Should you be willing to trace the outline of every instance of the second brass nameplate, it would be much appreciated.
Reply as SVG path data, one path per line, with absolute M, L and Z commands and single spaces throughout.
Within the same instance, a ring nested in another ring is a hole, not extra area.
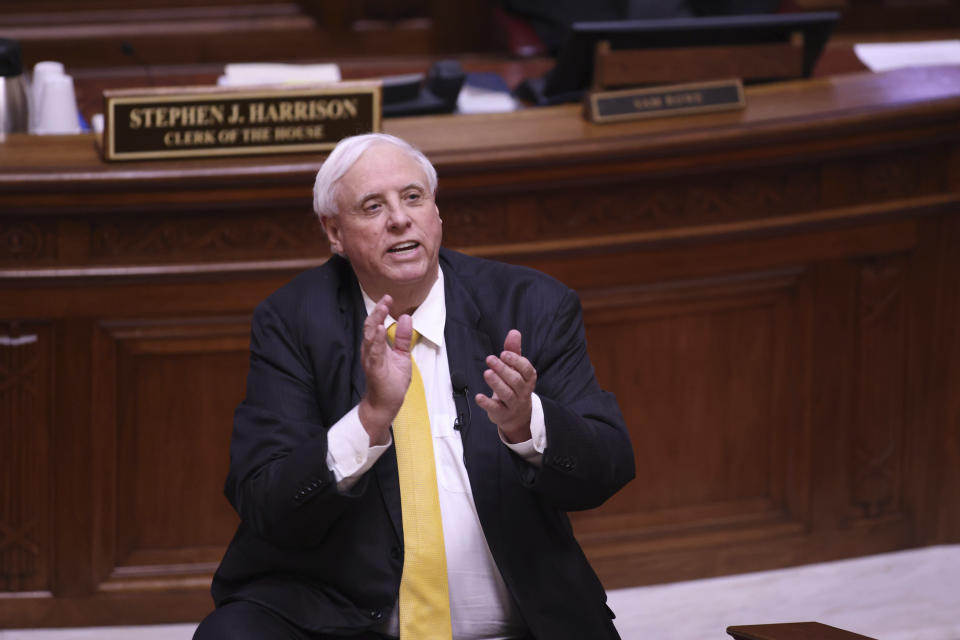
M 589 92 L 585 106 L 586 115 L 593 122 L 600 123 L 676 115 L 685 115 L 715 111 L 745 108 L 745 101 L 742 83 L 739 79 L 660 86 L 648 88 Z
M 106 92 L 104 132 L 102 148 L 105 160 L 129 160 L 324 151 L 333 148 L 340 139 L 357 134 L 381 130 L 381 88 L 379 83 L 341 83 L 315 87 L 260 87 L 240 90 L 203 87 L 176 89 L 133 90 Z

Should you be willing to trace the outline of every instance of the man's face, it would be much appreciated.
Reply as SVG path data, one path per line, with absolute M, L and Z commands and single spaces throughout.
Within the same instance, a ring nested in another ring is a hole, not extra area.
M 323 225 L 334 250 L 348 258 L 364 290 L 376 301 L 386 292 L 397 298 L 414 299 L 414 304 L 419 304 L 429 291 L 437 276 L 439 250 L 442 236 L 441 222 L 433 196 L 428 190 L 426 176 L 416 161 L 400 148 L 388 143 L 376 143 L 367 149 L 338 183 L 337 199 L 338 215 L 323 219 Z

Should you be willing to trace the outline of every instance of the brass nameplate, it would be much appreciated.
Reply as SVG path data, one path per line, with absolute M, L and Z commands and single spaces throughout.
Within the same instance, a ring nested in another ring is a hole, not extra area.
M 593 91 L 588 93 L 585 108 L 588 118 L 594 123 L 604 123 L 645 118 L 681 115 L 745 108 L 745 101 L 742 82 L 738 79 L 660 86 L 650 88 L 607 91 Z
M 379 83 L 346 82 L 333 85 L 318 86 L 235 88 L 203 87 L 109 91 L 104 94 L 104 132 L 102 144 L 103 157 L 110 161 L 324 151 L 333 148 L 340 139 L 356 134 L 381 130 L 381 88 Z

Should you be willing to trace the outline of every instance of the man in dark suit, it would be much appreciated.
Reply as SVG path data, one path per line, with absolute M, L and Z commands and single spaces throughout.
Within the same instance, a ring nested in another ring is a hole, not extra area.
M 374 134 L 342 140 L 318 173 L 313 202 L 335 255 L 321 267 L 303 273 L 260 304 L 253 319 L 247 395 L 236 411 L 226 495 L 243 520 L 215 576 L 212 590 L 217 608 L 199 627 L 195 638 L 334 638 L 338 637 L 595 639 L 617 637 L 604 591 L 575 540 L 565 512 L 598 506 L 634 476 L 633 451 L 615 398 L 598 387 L 587 353 L 578 298 L 569 288 L 536 271 L 466 256 L 440 247 L 443 225 L 435 202 L 436 172 L 424 155 L 396 137 Z M 411 454 L 409 433 L 426 434 L 422 448 Z M 431 543 L 416 542 L 412 529 L 437 532 Z M 411 473 L 429 473 L 427 483 L 408 480 Z

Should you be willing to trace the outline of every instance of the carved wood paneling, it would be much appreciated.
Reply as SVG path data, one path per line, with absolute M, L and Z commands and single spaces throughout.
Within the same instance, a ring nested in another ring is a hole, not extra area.
M 801 347 L 805 342 L 803 271 L 788 270 L 581 292 L 590 352 L 601 384 L 616 394 L 629 426 L 637 465 L 637 478 L 600 509 L 574 516 L 575 526 L 590 554 L 605 556 L 612 543 L 636 543 L 635 551 L 649 552 L 677 545 L 681 539 L 710 530 L 714 536 L 782 536 L 785 531 L 800 532 L 805 517 L 801 506 L 810 500 L 803 485 L 797 483 L 797 468 L 810 466 L 802 412 L 795 409 L 806 401 L 803 380 L 808 363 Z
M 159 220 L 124 217 L 108 218 L 92 224 L 90 254 L 95 259 L 196 260 L 220 259 L 231 256 L 249 256 L 264 252 L 273 255 L 286 255 L 319 254 L 329 249 L 316 216 L 306 207 L 302 212 L 280 213 L 269 216 L 234 214 L 228 216 L 198 215 L 180 219 Z M 305 186 L 305 204 L 309 204 L 307 198 L 309 191 Z
M 709 224 L 761 218 L 813 210 L 820 204 L 820 183 L 818 171 L 812 167 L 779 167 L 752 172 L 736 172 L 701 178 L 693 182 L 684 177 L 639 180 L 632 178 L 621 183 L 551 190 L 530 200 L 528 204 L 535 211 L 537 224 L 534 230 L 535 237 L 565 237 L 581 234 L 586 230 L 597 233 L 662 229 L 693 224 Z
M 639 177 L 627 174 L 601 182 L 570 180 L 507 196 L 499 189 L 440 191 L 438 202 L 444 222 L 444 242 L 449 246 L 468 248 L 500 246 L 507 237 L 512 243 L 572 239 L 590 235 L 651 232 L 737 223 L 756 223 L 815 213 L 826 207 L 844 207 L 894 199 L 932 196 L 948 190 L 947 147 L 928 156 L 920 154 L 865 156 L 819 164 L 773 166 L 747 171 L 724 171 L 691 180 L 689 176 Z M 318 222 L 309 210 L 309 189 L 304 186 L 303 210 L 209 212 L 164 218 L 123 215 L 98 215 L 71 237 L 74 227 L 61 220 L 12 221 L 0 225 L 0 266 L 69 264 L 88 259 L 98 263 L 157 263 L 327 255 L 329 248 Z
M 438 204 L 444 223 L 444 242 L 449 246 L 463 248 L 491 247 L 504 248 L 503 238 L 519 243 L 572 239 L 604 234 L 635 233 L 753 220 L 773 219 L 779 216 L 814 211 L 821 203 L 820 173 L 817 167 L 780 166 L 749 172 L 737 171 L 709 177 L 701 176 L 694 181 L 682 176 L 642 178 L 629 173 L 601 183 L 580 179 L 557 181 L 523 193 L 505 193 L 494 187 L 478 190 L 472 188 L 458 192 L 439 191 Z
M 885 155 L 867 159 L 862 163 L 858 186 L 864 200 L 885 200 L 933 193 L 943 190 L 945 185 L 946 156 L 946 148 L 938 153 L 920 155 L 908 154 Z
M 937 330 L 932 339 L 937 349 L 936 367 L 932 384 L 924 392 L 925 407 L 916 411 L 928 423 L 939 428 L 931 439 L 935 444 L 934 468 L 938 474 L 938 490 L 929 504 L 941 505 L 937 510 L 919 515 L 919 519 L 935 522 L 937 527 L 931 530 L 930 539 L 938 543 L 949 543 L 960 538 L 960 394 L 956 391 L 960 386 L 960 323 L 956 319 L 960 312 L 960 252 L 955 251 L 960 244 L 960 215 L 945 219 L 939 230 L 942 261 L 938 268 L 934 285 L 938 293 L 936 320 Z M 926 458 L 923 464 L 930 466 Z
M 57 256 L 57 230 L 54 222 L 49 220 L 20 220 L 15 219 L 0 219 L 0 264 L 13 265 L 38 262 L 45 262 Z
M 600 183 L 578 180 L 550 184 L 544 191 L 518 195 L 508 200 L 490 197 L 492 192 L 441 193 L 440 207 L 445 219 L 445 241 L 461 246 L 492 244 L 506 233 L 514 241 L 539 241 L 602 234 L 632 233 L 739 222 L 760 221 L 816 212 L 826 207 L 852 206 L 888 200 L 925 197 L 947 190 L 947 147 L 932 153 L 881 154 L 800 166 L 787 164 L 769 167 L 718 172 L 692 180 L 689 176 L 638 176 L 628 174 Z
M 245 317 L 217 317 L 213 318 L 157 319 L 102 323 L 98 371 L 115 373 L 104 396 L 115 400 L 111 468 L 100 486 L 111 521 L 104 523 L 103 558 L 110 580 L 100 588 L 111 590 L 136 589 L 145 579 L 155 584 L 183 584 L 183 576 L 197 576 L 191 584 L 207 584 L 238 519 L 221 492 L 228 465 L 228 450 L 234 409 L 243 396 L 249 349 L 249 319 Z
M 51 413 L 50 408 L 51 379 L 53 366 L 51 341 L 53 333 L 48 325 L 32 323 L 23 324 L 0 320 L 0 592 L 44 591 L 50 589 L 52 560 L 51 547 L 52 516 L 50 448 Z
M 442 191 L 438 194 L 437 203 L 443 225 L 443 239 L 446 246 L 472 246 L 497 243 L 499 239 L 509 235 L 508 230 L 511 219 L 507 201 L 503 199 L 489 199 L 478 198 L 472 195 L 468 197 L 447 197 Z
M 825 199 L 825 204 L 832 206 L 852 205 L 931 195 L 949 190 L 948 177 L 950 148 L 947 144 L 937 149 L 924 149 L 922 153 L 911 149 L 899 150 L 895 153 L 883 153 L 836 160 L 826 165 L 824 175 L 825 191 L 829 194 Z
M 905 428 L 906 342 L 906 310 L 907 298 L 903 256 L 883 256 L 861 261 L 858 266 L 857 317 L 857 383 L 856 418 L 851 430 L 851 507 L 855 517 L 870 519 L 897 513 L 902 510 L 901 499 Z

